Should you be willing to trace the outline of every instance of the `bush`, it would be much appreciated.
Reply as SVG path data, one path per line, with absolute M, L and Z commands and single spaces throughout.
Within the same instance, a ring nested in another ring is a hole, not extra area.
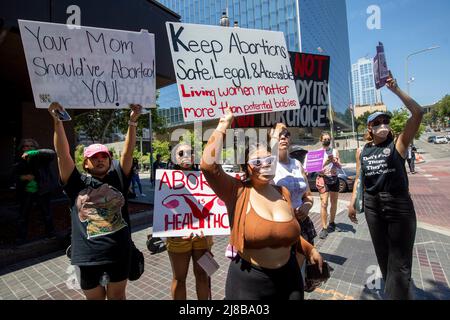
M 84 172 L 83 165 L 84 158 L 83 154 L 85 146 L 81 144 L 75 148 L 75 164 L 77 168 L 80 172 Z

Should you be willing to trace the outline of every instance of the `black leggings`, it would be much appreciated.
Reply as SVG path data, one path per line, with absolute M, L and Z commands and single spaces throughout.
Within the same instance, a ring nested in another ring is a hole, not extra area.
M 416 216 L 412 200 L 408 194 L 399 196 L 384 192 L 380 192 L 379 194 L 375 195 L 364 194 L 364 204 L 365 214 L 378 262 L 385 284 L 385 293 L 389 299 L 402 300 L 411 299 L 411 280 L 412 258 L 413 249 L 416 231 Z
M 289 261 L 283 266 L 277 269 L 268 269 L 253 265 L 249 262 L 243 259 L 238 255 L 230 264 L 226 281 L 225 296 L 225 300 L 303 300 L 304 296 L 303 279 L 295 255 L 291 254 Z

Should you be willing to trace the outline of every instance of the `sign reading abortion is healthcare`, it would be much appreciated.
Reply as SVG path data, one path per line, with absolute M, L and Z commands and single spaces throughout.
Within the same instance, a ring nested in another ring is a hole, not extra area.
M 141 104 L 144 108 L 155 107 L 155 89 L 156 83 L 154 35 L 145 31 L 134 32 L 31 21 L 18 20 L 36 107 L 41 108 L 47 108 L 51 102 L 60 102 L 65 108 L 100 109 L 127 108 L 130 103 Z
M 155 196 L 154 209 L 153 236 L 158 237 L 177 237 L 188 236 L 192 233 L 200 235 L 201 231 L 206 235 L 230 235 L 228 212 L 225 204 L 212 190 L 201 172 L 193 171 L 169 170 L 156 170 Z

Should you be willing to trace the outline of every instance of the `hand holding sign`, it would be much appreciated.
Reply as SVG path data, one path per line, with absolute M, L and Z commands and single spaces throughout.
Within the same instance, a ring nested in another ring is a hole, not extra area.
M 142 115 L 142 106 L 140 105 L 135 104 L 131 104 L 130 107 L 132 111 L 130 115 L 130 121 L 135 122 L 137 121 L 140 115 L 141 113 Z
M 48 108 L 49 113 L 56 122 L 63 121 L 59 115 L 60 114 L 67 113 L 61 105 L 57 102 L 52 102 Z
M 388 89 L 392 91 L 393 93 L 397 93 L 399 89 L 396 79 L 393 77 L 391 72 L 389 70 L 389 76 L 386 81 L 386 85 Z
M 233 121 L 234 117 L 234 115 L 230 107 L 226 107 L 224 110 L 224 115 L 220 118 L 219 123 L 216 129 L 224 134 L 226 133 L 226 131 L 230 126 Z

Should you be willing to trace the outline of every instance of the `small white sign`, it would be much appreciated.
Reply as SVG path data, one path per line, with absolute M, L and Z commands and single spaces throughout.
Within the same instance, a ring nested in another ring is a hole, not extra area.
M 229 28 L 214 26 L 167 22 L 166 25 L 183 113 L 184 120 L 188 121 L 212 119 L 221 117 L 224 113 L 224 109 L 229 106 L 236 116 L 299 109 L 299 104 L 288 52 L 283 32 L 238 28 Z
M 198 259 L 197 262 L 207 274 L 210 278 L 220 267 L 216 260 L 213 257 L 210 252 L 206 252 L 203 256 Z
M 155 107 L 156 72 L 155 67 L 155 54 L 154 35 L 146 31 L 134 32 L 80 26 L 76 28 L 68 25 L 24 20 L 19 20 L 19 25 L 35 102 L 36 108 L 47 108 L 51 102 L 58 102 L 66 108 L 91 109 L 110 109 L 127 108 L 131 103 L 140 104 L 145 108 Z

